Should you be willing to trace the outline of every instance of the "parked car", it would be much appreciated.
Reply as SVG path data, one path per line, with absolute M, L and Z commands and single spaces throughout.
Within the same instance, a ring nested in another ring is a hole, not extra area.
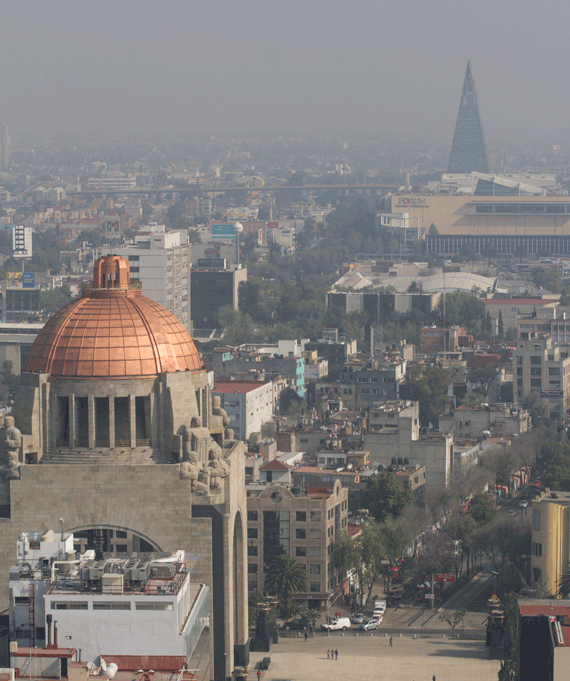
M 529 501 L 525 499 L 524 499 L 519 502 L 519 508 L 528 508 L 529 506 Z
M 362 613 L 358 613 L 353 616 L 352 621 L 353 624 L 360 624 L 364 622 L 366 620 L 366 616 Z
M 304 630 L 309 628 L 309 622 L 304 619 L 300 618 L 292 620 L 284 625 L 284 628 L 288 628 L 290 630 Z
M 392 590 L 391 596 L 392 596 L 394 600 L 401 600 L 405 595 L 405 590 L 401 587 L 397 587 L 393 589 Z
M 329 622 L 321 625 L 321 629 L 326 630 L 332 631 L 336 630 L 340 630 L 344 631 L 351 628 L 351 620 L 347 617 L 337 617 Z
M 382 616 L 372 618 L 366 622 L 364 622 L 359 626 L 359 630 L 366 631 L 376 629 L 382 624 L 383 620 Z

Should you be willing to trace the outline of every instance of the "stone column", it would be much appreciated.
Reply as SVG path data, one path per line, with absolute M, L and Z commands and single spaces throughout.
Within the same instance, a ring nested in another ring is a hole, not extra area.
M 136 400 L 135 395 L 131 394 L 129 397 L 129 409 L 130 431 L 130 445 L 131 449 L 136 448 Z
M 115 446 L 115 397 L 110 395 L 108 399 L 109 417 L 109 446 L 112 450 Z
M 75 395 L 71 393 L 68 397 L 68 408 L 69 430 L 69 445 L 70 449 L 75 448 L 76 438 L 76 412 Z
M 88 402 L 88 445 L 91 450 L 95 447 L 95 420 L 96 416 L 95 411 L 95 400 L 94 395 L 91 394 L 87 396 Z

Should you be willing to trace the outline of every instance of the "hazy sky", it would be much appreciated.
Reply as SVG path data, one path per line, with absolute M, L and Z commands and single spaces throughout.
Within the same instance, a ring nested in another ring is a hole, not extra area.
M 0 0 L 0 120 L 8 123 L 12 136 L 64 132 L 96 134 L 125 133 L 226 134 L 348 132 L 422 139 L 427 120 L 437 138 L 451 141 L 467 59 L 471 59 L 488 139 L 570 140 L 570 2 L 566 0 L 372 0 Z

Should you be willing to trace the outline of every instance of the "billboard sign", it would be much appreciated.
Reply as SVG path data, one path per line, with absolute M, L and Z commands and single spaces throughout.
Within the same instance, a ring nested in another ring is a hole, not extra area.
M 211 268 L 222 269 L 226 269 L 226 258 L 199 258 L 197 262 L 199 268 L 206 267 Z
M 434 577 L 434 581 L 436 582 L 449 583 L 455 583 L 456 579 L 454 573 L 436 573 Z
M 120 216 L 107 217 L 103 222 L 102 225 L 108 238 L 121 238 L 120 220 Z
M 30 258 L 32 254 L 32 228 L 21 225 L 13 226 L 13 258 Z
M 23 279 L 22 272 L 6 272 L 6 288 L 15 289 L 22 289 L 22 280 Z
M 35 288 L 35 272 L 23 272 L 22 275 L 22 288 Z
M 278 229 L 279 225 L 280 224 L 276 221 L 269 221 L 271 222 L 267 222 L 267 228 L 272 229 Z
M 233 231 L 233 223 L 212 223 L 212 239 L 235 239 L 236 237 Z
M 226 215 L 226 220 L 239 221 L 241 220 L 246 221 L 253 221 L 257 220 L 258 213 L 258 209 L 253 209 L 245 207 L 238 208 L 231 208 L 227 210 Z

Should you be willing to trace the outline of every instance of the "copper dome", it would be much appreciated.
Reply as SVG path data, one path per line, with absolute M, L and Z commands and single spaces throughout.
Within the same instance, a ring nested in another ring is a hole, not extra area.
M 117 256 L 106 256 L 95 263 L 93 285 L 85 287 L 82 297 L 71 302 L 51 318 L 39 333 L 31 349 L 25 371 L 37 373 L 48 373 L 55 377 L 82 378 L 127 378 L 156 375 L 162 372 L 201 370 L 202 364 L 192 338 L 176 317 L 157 303 L 142 295 L 138 284 L 130 284 L 129 262 Z

